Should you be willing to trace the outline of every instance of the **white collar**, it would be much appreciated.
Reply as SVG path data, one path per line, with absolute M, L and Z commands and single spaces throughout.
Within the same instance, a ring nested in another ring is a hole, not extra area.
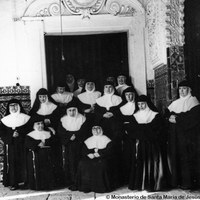
M 121 113 L 124 115 L 129 116 L 134 114 L 135 108 L 135 102 L 128 102 L 121 107 L 120 108 Z
M 147 106 L 145 110 L 140 110 L 135 113 L 134 116 L 136 120 L 139 124 L 146 124 L 151 122 L 155 117 L 158 113 L 151 110 L 150 110 L 148 106 Z
M 52 113 L 57 107 L 58 106 L 53 103 L 49 101 L 48 101 L 44 103 L 42 103 L 41 102 L 40 107 L 38 111 L 37 110 L 37 114 L 42 115 L 48 115 L 52 114 Z
M 101 95 L 101 93 L 97 91 L 87 91 L 78 95 L 78 99 L 83 103 L 85 104 L 94 105 L 96 103 L 96 99 L 100 97 Z
M 199 103 L 199 102 L 196 97 L 191 96 L 190 92 L 186 97 L 181 97 L 178 99 L 174 101 L 170 104 L 168 108 L 170 112 L 172 112 L 179 113 L 188 111 L 192 108 L 200 104 Z
M 81 127 L 83 123 L 84 123 L 86 119 L 85 116 L 81 115 L 83 114 L 77 113 L 78 114 L 74 117 L 71 117 L 67 115 L 63 116 L 61 119 L 62 126 L 68 131 L 78 131 Z
M 17 127 L 19 127 L 27 123 L 30 118 L 30 116 L 26 114 L 22 113 L 12 113 L 6 116 L 1 119 L 2 123 L 6 126 L 14 129 Z
M 116 106 L 120 104 L 122 101 L 121 97 L 113 94 L 113 93 L 111 94 L 105 94 L 101 97 L 97 99 L 96 98 L 96 102 L 99 106 L 104 107 L 108 110 L 110 109 L 110 107 Z
M 107 144 L 111 141 L 107 136 L 103 135 L 95 136 L 94 135 L 90 137 L 86 140 L 85 140 L 84 144 L 85 143 L 88 149 L 92 149 L 96 148 L 98 149 L 102 149 L 106 148 Z
M 45 140 L 50 138 L 51 136 L 50 131 L 44 131 L 46 130 L 41 131 L 33 130 L 33 131 L 27 134 L 27 135 L 36 140 L 40 140 L 45 141 Z

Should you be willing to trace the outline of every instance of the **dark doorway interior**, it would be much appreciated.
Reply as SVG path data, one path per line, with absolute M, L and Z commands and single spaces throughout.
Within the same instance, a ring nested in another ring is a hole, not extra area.
M 97 89 L 102 89 L 103 82 L 107 76 L 117 76 L 120 72 L 127 75 L 129 74 L 128 59 L 127 32 L 121 32 L 123 33 L 101 34 L 88 35 L 58 36 L 45 36 L 46 62 L 47 69 L 47 73 L 48 91 L 53 92 L 58 82 L 62 81 L 65 83 L 66 74 L 70 73 L 74 75 L 75 79 L 82 78 L 90 79 L 94 80 L 97 86 Z M 63 53 L 64 59 L 62 59 L 62 51 Z

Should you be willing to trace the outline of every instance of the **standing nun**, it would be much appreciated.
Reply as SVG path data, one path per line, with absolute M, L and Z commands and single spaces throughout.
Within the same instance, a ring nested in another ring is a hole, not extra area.
M 163 161 L 161 152 L 161 141 L 162 135 L 161 137 L 163 123 L 161 117 L 154 106 L 150 101 L 146 95 L 142 95 L 138 97 L 137 102 L 139 109 L 133 116 L 135 121 L 131 122 L 128 128 L 128 132 L 130 136 L 135 142 L 135 152 L 133 156 L 135 156 L 131 164 L 131 169 L 128 188 L 132 190 L 141 190 L 154 191 L 162 189 L 162 185 L 164 184 L 163 174 Z
M 26 175 L 25 170 L 25 159 L 24 142 L 25 134 L 26 136 L 28 126 L 27 125 L 30 118 L 31 117 L 26 114 L 25 114 L 20 102 L 17 99 L 13 99 L 8 102 L 7 107 L 6 116 L 4 116 L 1 120 L 1 126 L 0 135 L 4 143 L 4 149 L 5 155 L 4 159 L 3 180 L 3 185 L 7 187 L 8 185 L 12 191 L 13 190 L 17 189 L 19 185 L 17 184 L 24 182 L 25 182 L 26 177 L 24 176 Z
M 96 99 L 100 97 L 101 96 L 101 92 L 97 91 L 95 91 L 95 83 L 91 81 L 87 81 L 85 85 L 85 89 L 86 91 L 78 95 L 78 99 L 80 100 L 80 108 L 82 112 L 85 115 L 89 122 L 91 128 L 94 121 L 95 115 L 94 117 L 94 112 L 96 101 Z
M 35 116 L 34 115 L 43 117 L 45 125 L 54 128 L 55 130 L 57 126 L 57 122 L 60 117 L 60 114 L 59 109 L 56 103 L 45 88 L 42 88 L 38 90 L 35 101 L 31 110 L 30 113 L 31 116 Z
M 43 121 L 43 118 L 39 116 L 36 116 L 31 118 L 31 125 L 34 129 L 26 135 L 25 144 L 25 145 L 27 152 L 26 159 L 27 163 L 28 185 L 29 189 L 38 190 L 46 190 L 53 189 L 54 183 L 54 178 L 53 165 L 54 167 L 52 156 L 52 146 L 54 142 L 55 139 L 54 132 L 52 132 L 52 129 L 46 128 Z
M 200 162 L 199 155 L 199 142 L 200 120 L 200 109 L 199 102 L 196 97 L 192 96 L 191 91 L 191 86 L 188 81 L 184 80 L 178 85 L 179 98 L 171 103 L 168 108 L 168 114 L 166 115 L 169 123 L 168 132 L 168 159 L 171 175 L 171 184 L 173 188 L 178 186 L 184 189 L 191 189 L 195 187 L 200 187 L 199 178 L 200 173 L 199 166 Z
M 71 101 L 67 106 L 66 110 L 66 114 L 61 118 L 59 127 L 58 128 L 58 132 L 61 144 L 62 144 L 62 159 L 63 163 L 62 164 L 64 173 L 65 185 L 69 186 L 74 184 L 78 164 L 80 159 L 81 149 L 84 141 L 87 137 L 86 134 L 88 133 L 87 129 L 88 129 L 86 121 L 86 117 L 79 113 L 78 110 L 78 106 L 76 102 L 77 101 Z
M 96 100 L 97 104 L 95 107 L 95 111 L 96 119 L 97 121 L 101 121 L 103 128 L 104 126 L 104 131 L 105 135 L 109 137 L 112 140 L 115 153 L 115 159 L 113 162 L 115 166 L 115 168 L 113 171 L 113 176 L 115 179 L 116 186 L 114 187 L 117 187 L 123 183 L 123 176 L 121 172 L 122 168 L 122 138 L 123 132 L 122 125 L 120 121 L 119 110 L 119 106 L 123 99 L 119 96 L 114 94 L 115 93 L 115 89 L 112 83 L 107 81 L 104 85 L 104 95 L 102 96 Z
M 96 99 L 96 104 L 97 102 L 95 109 L 95 113 L 97 121 L 101 121 L 105 129 L 106 134 L 110 134 L 106 136 L 110 137 L 109 138 L 118 140 L 121 134 L 121 130 L 119 130 L 121 127 L 119 121 L 119 115 L 118 117 L 119 110 L 119 106 L 122 101 L 122 99 L 120 96 L 113 94 L 115 93 L 115 89 L 112 83 L 108 81 L 104 83 L 104 95 Z
M 55 141 L 54 146 L 52 146 L 54 154 L 54 161 L 55 159 L 54 166 L 54 171 L 56 179 L 57 185 L 62 185 L 63 179 L 62 172 L 61 174 L 62 164 L 62 156 L 61 158 L 62 150 L 61 145 L 58 137 L 56 132 L 59 120 L 61 116 L 62 111 L 61 110 L 54 100 L 50 95 L 46 88 L 42 88 L 40 89 L 39 89 L 36 95 L 36 98 L 32 108 L 30 112 L 31 117 L 38 117 L 43 118 L 43 119 L 45 126 L 51 128 L 54 133 L 55 131 Z
M 123 124 L 123 138 L 122 143 L 123 163 L 124 183 L 127 184 L 128 182 L 130 171 L 131 164 L 135 150 L 134 145 L 135 147 L 135 140 L 132 140 L 127 130 L 127 126 L 134 120 L 133 115 L 135 112 L 137 108 L 136 101 L 138 95 L 137 94 L 136 90 L 132 87 L 127 87 L 129 88 L 125 89 L 122 95 L 123 102 L 121 103 L 120 110 L 121 120 Z

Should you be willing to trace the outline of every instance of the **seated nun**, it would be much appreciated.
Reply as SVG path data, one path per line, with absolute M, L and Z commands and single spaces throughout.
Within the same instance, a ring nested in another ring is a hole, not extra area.
M 133 141 L 135 151 L 133 152 L 130 172 L 128 188 L 132 190 L 139 190 L 156 191 L 166 188 L 166 181 L 164 177 L 166 172 L 164 169 L 165 167 L 163 163 L 162 150 L 161 151 L 162 142 L 161 144 L 163 129 L 163 121 L 155 106 L 152 103 L 148 97 L 144 95 L 138 96 L 137 102 L 139 110 L 133 115 L 134 119 L 127 128 L 130 137 Z
M 99 124 L 95 124 L 92 128 L 92 136 L 85 140 L 84 143 L 82 150 L 82 158 L 80 162 L 79 162 L 76 181 L 75 187 L 72 189 L 87 192 L 91 192 L 102 193 L 109 192 L 113 189 L 112 170 L 113 165 L 112 160 L 113 154 L 112 143 L 110 139 L 106 136 L 103 134 L 103 130 L 101 125 Z
M 118 85 L 117 84 L 116 88 L 118 95 L 120 95 L 121 96 L 124 90 L 129 87 L 126 83 L 126 79 L 127 79 L 125 75 L 120 75 L 117 77 L 117 81 Z
M 66 110 L 66 114 L 60 119 L 60 123 L 57 131 L 60 141 L 62 145 L 62 162 L 63 160 L 62 166 L 64 173 L 65 185 L 68 186 L 74 184 L 78 163 L 80 159 L 81 151 L 82 146 L 84 141 L 87 136 L 88 132 L 88 128 L 87 124 L 86 117 L 79 113 L 78 109 L 78 105 L 76 101 L 75 100 L 68 103 Z
M 46 190 L 53 189 L 54 185 L 54 176 L 53 167 L 54 165 L 52 157 L 52 146 L 54 142 L 54 134 L 51 129 L 45 127 L 43 119 L 39 116 L 36 116 L 31 118 L 31 122 L 33 129 L 33 130 L 26 135 L 25 142 L 26 153 L 28 186 L 29 189 L 38 190 Z
M 10 188 L 10 190 L 14 190 L 18 188 L 20 183 L 25 183 L 26 179 L 25 174 L 25 165 L 24 154 L 25 156 L 24 147 L 24 139 L 28 129 L 28 125 L 30 117 L 29 115 L 25 114 L 24 110 L 19 100 L 15 99 L 11 99 L 8 103 L 7 106 L 6 115 L 1 119 L 0 128 L 0 136 L 4 143 L 4 150 L 5 154 L 3 162 L 4 162 L 3 173 L 3 185 Z

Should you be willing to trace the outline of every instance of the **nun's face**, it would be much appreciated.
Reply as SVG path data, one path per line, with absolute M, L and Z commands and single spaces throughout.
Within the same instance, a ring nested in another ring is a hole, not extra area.
M 44 103 L 48 101 L 48 96 L 46 95 L 39 95 L 39 99 L 40 103 Z
M 126 83 L 126 77 L 122 75 L 118 76 L 117 79 L 118 85 L 122 85 Z
M 65 87 L 57 87 L 57 92 L 61 94 L 63 94 L 65 91 Z
M 135 97 L 135 94 L 132 92 L 127 92 L 125 93 L 125 97 L 128 103 L 129 102 L 130 102 L 134 101 Z
M 39 121 L 41 122 L 35 122 L 34 124 L 34 128 L 33 126 L 34 130 L 40 131 L 43 131 L 44 129 L 44 125 L 43 121 Z
M 105 85 L 104 88 L 104 93 L 109 94 L 113 93 L 114 91 L 114 89 L 112 85 Z
M 68 108 L 67 111 L 67 115 L 71 117 L 75 117 L 77 113 L 77 108 L 75 107 L 70 107 L 72 108 Z
M 66 76 L 66 81 L 68 84 L 72 84 L 74 82 L 74 78 L 73 75 L 69 74 Z
M 188 95 L 190 88 L 186 86 L 183 86 L 179 87 L 179 95 L 182 97 L 186 97 Z
M 16 113 L 19 109 L 19 104 L 15 103 L 13 103 L 9 105 L 9 112 L 12 113 Z
M 79 87 L 84 87 L 85 81 L 85 79 L 78 79 L 77 83 Z
M 88 91 L 92 91 L 95 87 L 95 86 L 94 82 L 87 82 L 86 85 L 86 87 Z
M 139 111 L 140 110 L 145 110 L 147 106 L 147 103 L 145 102 L 138 102 Z
M 92 129 L 92 134 L 95 136 L 102 135 L 103 133 L 103 131 L 101 127 L 99 126 L 93 126 Z

